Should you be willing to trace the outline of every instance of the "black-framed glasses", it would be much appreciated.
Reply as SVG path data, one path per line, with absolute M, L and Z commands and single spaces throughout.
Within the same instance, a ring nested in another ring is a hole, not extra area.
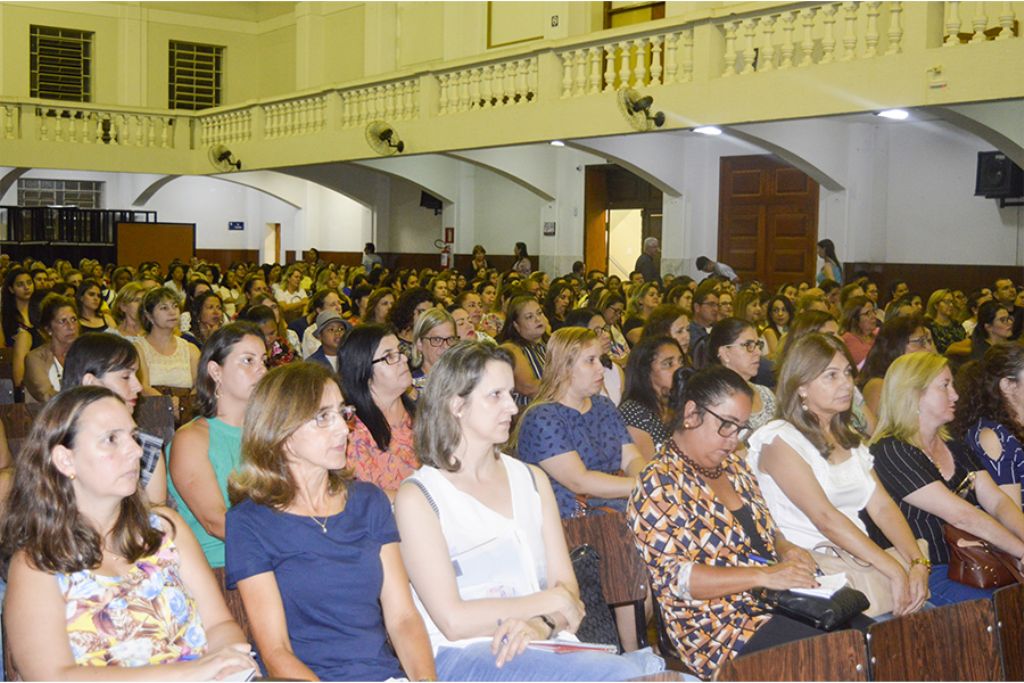
M 730 437 L 735 436 L 741 441 L 745 441 L 751 434 L 753 430 L 748 423 L 741 424 L 729 419 L 722 417 L 706 406 L 703 409 L 719 420 L 720 424 L 718 430 L 719 435 L 725 437 Z
M 925 347 L 931 347 L 934 343 L 931 336 L 927 335 L 921 335 L 921 336 L 908 339 L 908 345 L 913 345 L 924 348 Z
M 449 347 L 453 346 L 461 339 L 457 336 L 444 337 L 438 336 L 426 336 L 421 338 L 422 340 L 428 342 L 431 347 L 438 348 L 443 345 Z
M 595 327 L 590 328 L 592 332 L 599 333 L 603 333 L 607 335 L 610 335 L 611 326 L 606 324 L 606 325 Z
M 325 429 L 335 426 L 340 418 L 347 424 L 351 423 L 356 414 L 356 407 L 348 404 L 343 404 L 337 408 L 326 408 L 319 411 L 314 415 L 313 421 L 319 429 Z
M 765 342 L 761 339 L 755 339 L 742 342 L 738 342 L 733 344 L 724 345 L 727 347 L 741 347 L 748 352 L 754 353 L 755 349 L 759 352 L 763 352 L 765 347 Z
M 383 356 L 375 359 L 370 364 L 376 364 L 381 362 L 385 362 L 389 365 L 395 365 L 405 358 L 406 356 L 405 352 L 399 349 L 397 349 L 389 352 Z

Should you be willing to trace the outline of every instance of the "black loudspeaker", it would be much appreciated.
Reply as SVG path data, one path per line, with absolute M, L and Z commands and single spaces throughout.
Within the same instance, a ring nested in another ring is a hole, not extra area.
M 996 151 L 978 153 L 975 196 L 983 196 L 989 198 L 1008 198 L 1024 197 L 1024 172 L 1003 153 Z
M 425 192 L 421 192 L 420 206 L 423 208 L 433 209 L 435 215 L 441 214 L 443 209 L 443 201 Z

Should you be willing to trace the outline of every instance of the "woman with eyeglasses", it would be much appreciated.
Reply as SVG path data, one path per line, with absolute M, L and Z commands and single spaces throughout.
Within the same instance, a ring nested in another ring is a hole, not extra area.
M 813 333 L 796 342 L 788 353 L 778 380 L 779 417 L 756 431 L 749 439 L 748 461 L 776 523 L 790 541 L 808 550 L 826 542 L 837 546 L 874 567 L 889 584 L 894 615 L 898 616 L 920 610 L 928 596 L 928 560 L 922 553 L 903 514 L 879 482 L 872 465 L 872 457 L 852 423 L 852 411 L 854 367 L 845 344 L 834 337 Z M 896 549 L 887 553 L 869 538 L 863 512 Z
M 398 546 L 399 539 L 389 499 L 376 486 L 354 479 L 345 459 L 350 422 L 356 409 L 345 404 L 336 376 L 321 364 L 297 363 L 272 370 L 257 386 L 245 417 L 241 465 L 228 481 L 232 505 L 227 517 L 226 586 L 240 590 L 266 677 L 294 680 L 434 680 L 435 673 L 429 638 L 413 601 Z
M 419 317 L 413 329 L 412 387 L 415 394 L 419 392 L 426 383 L 429 372 L 445 351 L 459 341 L 453 317 L 444 308 L 436 307 L 428 310 Z
M 199 363 L 196 404 L 199 416 L 176 431 L 170 446 L 168 464 L 169 490 L 181 515 L 197 538 L 211 567 L 218 569 L 224 566 L 225 515 L 228 507 L 227 483 L 229 474 L 239 466 L 243 417 L 254 387 L 266 372 L 266 347 L 260 330 L 252 323 L 238 322 L 226 325 L 212 335 L 205 345 Z
M 613 290 L 610 286 L 601 293 L 596 303 L 596 308 L 602 315 L 608 328 L 611 344 L 609 355 L 618 365 L 625 365 L 629 352 L 629 345 L 621 328 L 622 317 L 626 308 L 626 302 L 620 291 Z
M 46 343 L 30 351 L 26 356 L 24 385 L 28 393 L 36 402 L 44 403 L 59 392 L 61 388 L 66 354 L 79 333 L 79 324 L 73 299 L 55 294 L 47 294 L 41 303 L 38 327 L 44 334 Z
M 847 301 L 842 312 L 841 328 L 843 332 L 842 339 L 846 345 L 855 364 L 858 368 L 862 366 L 876 340 L 879 329 L 874 304 L 865 296 L 854 296 Z
M 927 540 L 931 567 L 929 582 L 930 602 L 937 606 L 968 600 L 991 597 L 992 591 L 967 586 L 948 578 L 949 549 L 944 537 L 943 526 L 948 524 L 977 536 L 1016 558 L 1024 558 L 1024 519 L 1019 502 L 1012 500 L 999 487 L 966 443 L 950 437 L 946 427 L 953 420 L 958 399 L 948 361 L 940 355 L 930 352 L 916 352 L 899 357 L 887 371 L 879 424 L 870 448 L 878 478 L 906 517 L 915 536 Z M 875 541 L 883 541 L 873 533 Z
M 618 409 L 633 441 L 644 458 L 650 460 L 671 437 L 668 425 L 670 415 L 668 400 L 676 372 L 680 367 L 688 367 L 680 343 L 673 336 L 646 336 L 634 347 L 627 365 L 627 378 L 624 399 Z
M 753 393 L 752 410 L 749 421 L 752 428 L 756 429 L 774 418 L 776 403 L 774 395 L 770 388 L 752 382 L 758 372 L 765 342 L 758 337 L 756 329 L 750 322 L 735 318 L 726 318 L 713 325 L 705 343 L 698 351 L 697 366 L 704 367 L 714 364 L 719 364 L 732 370 L 747 381 Z
M 515 436 L 520 457 L 524 462 L 536 464 L 550 476 L 561 516 L 572 517 L 591 506 L 607 506 L 623 511 L 625 501 L 636 482 L 635 478 L 646 462 L 634 444 L 614 404 L 600 393 L 603 380 L 603 368 L 600 363 L 601 345 L 597 335 L 589 329 L 566 327 L 554 333 L 549 341 L 546 368 L 537 396 L 520 419 Z
M 879 330 L 873 346 L 857 376 L 857 383 L 863 395 L 866 405 L 874 416 L 879 414 L 881 397 L 884 385 L 884 377 L 889 367 L 895 359 L 907 353 L 934 350 L 931 334 L 923 320 L 916 316 L 898 316 L 885 321 Z
M 947 347 L 946 355 L 953 359 L 977 360 L 982 358 L 990 347 L 1007 342 L 1012 335 L 1013 325 L 1013 318 L 1007 308 L 997 300 L 989 300 L 979 306 L 976 314 L 977 322 L 971 334 L 968 338 Z
M 408 394 L 412 381 L 407 358 L 397 337 L 389 328 L 379 325 L 359 325 L 351 330 L 342 345 L 339 355 L 343 393 L 356 410 L 347 444 L 347 461 L 357 479 L 375 484 L 393 500 L 399 485 L 420 466 L 413 445 L 414 402 Z
M 671 435 L 652 464 L 644 469 L 626 511 L 638 548 L 648 566 L 656 602 L 676 654 L 700 679 L 711 679 L 718 668 L 731 658 L 823 632 L 789 618 L 773 614 L 749 592 L 757 586 L 780 590 L 816 587 L 815 564 L 810 554 L 786 538 L 776 524 L 745 460 L 735 453 L 750 432 L 748 421 L 753 393 L 748 383 L 733 371 L 716 364 L 695 373 L 691 368 L 678 371 L 671 392 Z

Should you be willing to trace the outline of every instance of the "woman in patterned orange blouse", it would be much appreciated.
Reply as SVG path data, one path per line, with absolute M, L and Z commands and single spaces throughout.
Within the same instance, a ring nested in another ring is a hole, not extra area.
M 718 365 L 695 373 L 688 368 L 677 371 L 671 397 L 673 437 L 645 470 L 627 508 L 628 518 L 653 579 L 652 587 L 662 616 L 679 657 L 701 678 L 710 679 L 716 669 L 730 657 L 822 633 L 814 628 L 768 611 L 748 592 L 758 586 L 781 589 L 816 586 L 815 565 L 809 553 L 787 541 L 777 529 L 752 475 L 743 459 L 733 454 L 738 444 L 748 436 L 752 393 L 747 383 L 733 371 Z

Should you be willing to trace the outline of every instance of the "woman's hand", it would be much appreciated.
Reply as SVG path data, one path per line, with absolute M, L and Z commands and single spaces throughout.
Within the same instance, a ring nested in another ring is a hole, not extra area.
M 563 583 L 558 582 L 555 586 L 547 591 L 555 598 L 555 603 L 552 612 L 557 612 L 563 616 L 567 623 L 566 631 L 575 632 L 585 615 L 585 607 L 582 601 L 571 591 L 566 588 Z
M 910 612 L 913 601 L 910 588 L 910 582 L 906 573 L 902 571 L 890 576 L 890 589 L 892 596 L 894 616 L 901 616 Z
M 541 640 L 547 637 L 547 630 L 546 626 L 542 629 L 535 624 L 539 619 L 524 620 L 518 619 L 508 619 L 499 624 L 492 641 L 492 652 L 496 657 L 496 665 L 499 669 L 507 662 L 524 651 L 529 643 L 534 640 Z
M 798 566 L 814 574 L 816 574 L 818 568 L 810 552 L 803 548 L 791 544 L 787 549 L 780 553 L 780 557 L 783 562 L 793 562 Z
M 929 580 L 930 568 L 922 564 L 918 563 L 911 566 L 910 570 L 908 574 L 911 603 L 907 611 L 909 613 L 913 613 L 921 609 L 929 596 Z
M 815 566 L 812 561 L 809 567 L 792 560 L 787 560 L 777 564 L 766 566 L 761 569 L 762 575 L 761 585 L 769 589 L 784 590 L 794 588 L 813 588 L 818 586 L 815 574 Z
M 236 643 L 224 647 L 214 652 L 209 653 L 193 662 L 194 666 L 195 680 L 205 681 L 212 680 L 222 680 L 225 676 L 250 669 L 257 669 L 256 664 L 250 654 L 250 648 L 248 644 L 240 644 Z

